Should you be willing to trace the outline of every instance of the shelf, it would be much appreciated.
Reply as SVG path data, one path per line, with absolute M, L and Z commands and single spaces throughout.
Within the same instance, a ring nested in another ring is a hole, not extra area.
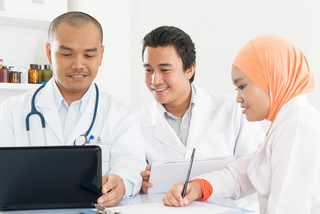
M 34 84 L 18 83 L 0 83 L 0 90 L 6 89 L 9 90 L 28 90 L 33 88 L 37 88 L 42 85 L 40 84 Z
M 0 11 L 0 25 L 13 26 L 18 27 L 39 28 L 44 29 L 48 29 L 49 25 L 52 20 L 52 17 L 43 15 L 28 13 L 17 12 L 9 11 Z

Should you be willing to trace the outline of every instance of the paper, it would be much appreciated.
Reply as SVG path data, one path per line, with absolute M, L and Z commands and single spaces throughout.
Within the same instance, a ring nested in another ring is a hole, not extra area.
M 220 213 L 218 214 L 227 213 L 249 213 L 252 211 L 248 211 L 238 208 L 234 208 L 217 205 L 204 202 L 198 202 L 194 201 L 189 204 L 189 205 L 182 207 L 174 207 L 164 206 L 163 203 L 152 203 L 137 205 L 127 206 L 108 208 L 108 210 L 110 210 L 114 212 L 119 212 L 122 214 L 163 214 L 163 213 L 168 214 L 175 214 L 179 213 L 188 214 L 193 214 L 197 213 L 206 214 L 215 214 Z
M 180 182 L 184 182 L 186 177 L 189 163 L 189 160 L 178 160 L 180 161 L 175 161 L 155 162 L 152 164 L 150 178 L 149 180 L 154 186 L 148 189 L 148 193 L 164 193 L 168 191 L 171 187 L 173 185 Z M 229 156 L 227 157 L 208 158 L 202 159 L 194 159 L 192 168 L 190 178 L 192 178 L 201 174 L 224 168 L 227 164 L 236 159 L 235 157 Z

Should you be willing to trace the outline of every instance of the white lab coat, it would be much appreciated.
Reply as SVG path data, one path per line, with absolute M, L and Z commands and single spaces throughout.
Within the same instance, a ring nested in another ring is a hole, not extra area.
M 239 159 L 232 163 L 226 168 L 222 170 L 197 176 L 205 179 L 211 183 L 214 191 L 211 197 L 229 197 L 238 198 L 257 191 L 260 208 L 260 213 L 277 214 L 286 214 L 290 213 L 301 214 L 320 214 L 320 115 L 313 107 L 309 105 L 305 95 L 301 95 L 292 99 L 282 107 L 277 116 L 268 135 L 265 140 L 254 153 L 250 154 Z
M 265 135 L 259 123 L 249 123 L 242 114 L 240 107 L 232 96 L 213 91 L 209 91 L 196 86 L 194 86 L 195 90 L 195 95 L 194 99 L 195 103 L 192 113 L 190 124 L 188 137 L 186 146 L 182 143 L 161 112 L 161 104 L 155 101 L 141 112 L 141 130 L 146 142 L 146 157 L 149 164 L 153 162 L 158 161 L 182 159 L 186 159 L 190 158 L 192 152 L 192 148 L 196 148 L 195 158 L 204 157 L 231 156 L 235 155 L 237 157 L 244 155 L 255 150 L 258 144 L 263 141 Z
M 92 144 L 96 143 L 102 148 L 102 175 L 110 173 L 119 175 L 122 178 L 128 179 L 131 187 L 126 188 L 126 195 L 129 196 L 136 193 L 140 190 L 142 180 L 140 173 L 145 167 L 145 150 L 140 130 L 140 123 L 139 114 L 131 112 L 129 108 L 114 99 L 107 93 L 100 91 L 99 96 L 99 104 L 95 123 L 89 135 L 93 135 L 95 139 L 89 142 Z M 44 138 L 46 137 L 47 146 L 66 145 L 73 145 L 74 140 L 87 131 L 92 121 L 94 111 L 96 96 L 96 91 L 93 87 L 88 103 L 79 120 L 72 132 L 67 142 L 63 142 L 63 133 L 57 108 L 55 103 L 53 90 L 54 78 L 52 78 L 42 90 L 38 94 L 35 100 L 35 106 L 44 116 L 46 125 L 45 136 L 42 131 L 41 124 L 39 117 L 34 115 L 30 117 L 30 127 L 31 145 L 29 144 L 25 121 L 26 115 L 30 112 L 31 106 L 31 99 L 34 93 L 33 89 L 22 95 L 8 98 L 2 105 L 1 114 L 0 131 L 2 140 L 0 146 L 45 146 Z M 100 143 L 96 140 L 100 138 Z

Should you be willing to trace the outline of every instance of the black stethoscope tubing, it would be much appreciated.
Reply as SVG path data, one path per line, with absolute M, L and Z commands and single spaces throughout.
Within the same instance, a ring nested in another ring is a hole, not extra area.
M 33 115 L 37 115 L 40 117 L 42 128 L 44 129 L 46 128 L 45 121 L 45 120 L 42 114 L 36 109 L 35 104 L 35 99 L 40 90 L 44 88 L 46 84 L 44 84 L 38 88 L 33 95 L 31 101 L 31 110 L 26 117 L 26 130 L 29 134 L 30 130 L 30 117 Z M 93 118 L 91 122 L 90 126 L 86 132 L 86 133 L 80 136 L 81 138 L 81 136 L 85 138 L 85 142 L 89 142 L 87 141 L 87 137 L 92 129 L 95 122 L 99 100 L 99 91 L 98 87 L 96 83 L 94 83 L 96 91 L 96 96 L 94 112 Z M 74 143 L 75 144 L 77 140 L 75 140 Z

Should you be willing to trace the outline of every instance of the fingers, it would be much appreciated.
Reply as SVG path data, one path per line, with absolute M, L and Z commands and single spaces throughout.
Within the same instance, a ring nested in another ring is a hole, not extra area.
M 123 195 L 118 193 L 120 192 L 118 190 L 117 192 L 117 187 L 106 194 L 98 198 L 97 203 L 102 206 L 106 207 L 115 206 L 119 204 L 123 197 Z
M 163 201 L 164 205 L 168 206 L 172 206 L 177 207 L 184 206 L 184 202 L 182 197 L 182 193 L 184 184 L 183 182 L 176 184 L 172 186 L 168 192 L 164 194 Z
M 149 181 L 151 170 L 151 165 L 150 165 L 146 167 L 145 171 L 143 171 L 139 174 L 142 176 L 143 180 L 141 187 L 140 194 L 147 194 L 148 188 L 152 187 L 153 186 L 151 182 L 150 184 Z
M 101 190 L 104 195 L 98 198 L 97 202 L 98 204 L 106 207 L 109 206 L 115 206 L 122 200 L 123 196 L 125 193 L 125 187 L 123 182 L 121 178 L 117 175 L 111 174 L 107 174 L 109 175 L 103 176 L 106 177 L 102 180 L 105 181 L 104 185 L 102 186 L 102 190 Z
M 202 197 L 202 192 L 200 184 L 196 182 L 190 182 L 188 185 L 187 189 L 187 193 L 184 199 L 184 203 L 185 205 L 190 203 L 191 201 L 196 200 Z
M 150 173 L 150 171 L 142 171 L 140 174 L 143 179 L 143 180 L 148 181 L 149 181 Z
M 103 186 L 106 182 L 107 184 L 108 178 L 109 175 L 107 174 L 106 176 L 105 174 L 102 178 L 102 184 Z
M 114 187 L 115 189 L 116 185 L 123 183 L 122 179 L 117 175 L 113 174 L 110 174 L 103 176 L 103 180 L 102 178 L 103 183 L 102 183 L 103 185 L 101 190 L 103 194 L 105 194 L 109 191 L 111 191 Z
M 181 183 L 173 185 L 169 191 L 164 195 L 163 200 L 164 205 L 168 206 L 172 206 L 176 207 L 188 205 L 190 202 L 202 197 L 202 192 L 200 184 L 196 182 L 192 182 L 188 184 L 185 197 L 183 199 L 182 196 L 182 192 L 184 187 L 184 183 L 182 181 Z
M 148 183 L 151 171 L 151 165 L 150 165 L 148 166 L 147 166 L 145 170 L 140 173 L 141 177 L 142 175 L 143 180 L 147 181 Z

